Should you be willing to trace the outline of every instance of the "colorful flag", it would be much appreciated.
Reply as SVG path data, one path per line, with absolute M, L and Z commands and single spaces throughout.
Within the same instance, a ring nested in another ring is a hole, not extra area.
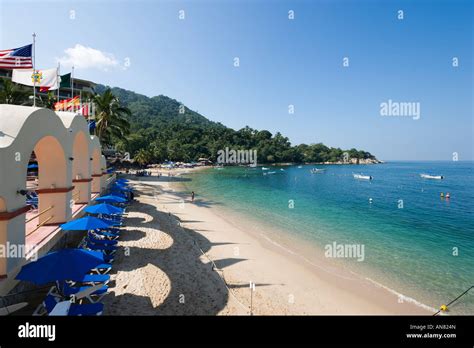
M 56 112 L 57 111 L 75 111 L 80 105 L 80 101 L 79 96 L 76 96 L 76 97 L 68 99 L 63 100 L 55 103 L 54 107 Z
M 71 73 L 67 73 L 69 74 L 61 75 L 60 78 L 60 88 L 70 88 L 71 86 Z
M 57 68 L 51 69 L 38 70 L 28 69 L 24 69 L 18 70 L 14 68 L 12 76 L 12 81 L 21 84 L 29 86 L 46 87 L 50 90 L 57 89 L 58 87 L 58 83 Z
M 32 62 L 32 44 L 21 47 L 12 49 L 4 50 L 0 50 L 0 68 L 7 69 L 29 69 L 33 67 Z

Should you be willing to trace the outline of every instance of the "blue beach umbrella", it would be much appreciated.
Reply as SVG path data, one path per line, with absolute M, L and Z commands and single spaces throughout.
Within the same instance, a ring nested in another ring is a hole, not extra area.
M 104 263 L 103 252 L 95 251 L 91 251 L 83 249 L 63 249 L 58 251 L 52 252 L 38 259 L 37 261 L 31 262 L 23 266 L 16 279 L 29 281 L 39 285 L 45 284 L 51 282 L 79 278 L 83 277 L 88 271 Z
M 127 187 L 129 186 L 128 182 L 116 181 L 115 183 L 114 181 L 114 186 L 120 186 Z
M 127 192 L 133 191 L 134 190 L 128 187 L 118 186 L 114 186 L 110 189 L 112 190 Z
M 122 188 L 130 188 L 130 186 L 128 184 L 124 183 L 115 183 L 111 186 L 113 187 Z
M 102 203 L 97 205 L 89 206 L 84 209 L 85 212 L 92 214 L 103 214 L 108 215 L 121 214 L 123 213 L 123 209 L 114 206 L 106 203 Z
M 124 178 L 120 178 L 115 181 L 117 182 L 123 182 L 128 183 L 129 181 L 129 180 Z
M 95 201 L 99 202 L 110 203 L 125 203 L 127 200 L 119 196 L 115 195 L 106 195 L 108 196 L 104 196 L 96 198 Z
M 103 229 L 110 228 L 111 224 L 101 219 L 91 216 L 87 216 L 82 218 L 68 222 L 59 226 L 62 230 L 79 231 L 85 231 L 99 229 Z
M 29 164 L 27 168 L 30 169 L 38 169 L 38 164 Z

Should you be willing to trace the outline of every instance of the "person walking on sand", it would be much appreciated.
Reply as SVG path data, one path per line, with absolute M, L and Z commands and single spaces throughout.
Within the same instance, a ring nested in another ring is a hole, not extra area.
M 191 196 L 192 202 L 194 202 L 194 199 L 195 195 L 194 191 L 192 191 Z

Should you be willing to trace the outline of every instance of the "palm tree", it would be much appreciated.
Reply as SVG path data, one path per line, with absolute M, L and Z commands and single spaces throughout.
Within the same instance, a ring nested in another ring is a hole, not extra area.
M 42 106 L 49 109 L 54 110 L 54 106 L 56 102 L 56 97 L 54 93 L 55 92 L 49 91 L 47 94 L 46 98 L 43 99 L 43 98 L 40 99 Z
M 134 157 L 134 161 L 138 163 L 139 165 L 143 166 L 151 162 L 152 158 L 152 154 L 148 151 L 142 148 L 138 150 Z
M 2 88 L 0 91 L 0 103 L 7 104 L 13 104 L 20 105 L 28 101 L 28 93 L 24 90 L 22 90 L 19 86 L 8 79 L 1 79 Z
M 122 139 L 129 133 L 130 125 L 126 118 L 126 117 L 131 115 L 131 111 L 127 108 L 120 105 L 119 99 L 113 94 L 109 87 L 103 94 L 98 94 L 93 97 L 93 101 L 95 105 L 96 115 L 95 113 L 96 125 L 95 132 L 103 144 L 112 144 L 112 138 Z

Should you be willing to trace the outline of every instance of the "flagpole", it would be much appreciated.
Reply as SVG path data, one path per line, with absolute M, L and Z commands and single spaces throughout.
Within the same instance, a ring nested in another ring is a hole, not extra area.
M 36 77 L 35 72 L 36 74 L 35 65 L 35 42 L 36 34 L 34 33 L 32 34 L 33 38 L 33 84 L 34 82 L 33 89 L 33 93 L 34 91 L 33 98 L 34 96 L 33 103 L 34 108 L 36 105 Z
M 58 62 L 57 73 L 57 81 L 58 85 L 57 98 L 57 102 L 61 101 L 60 100 L 60 62 Z
M 74 98 L 74 66 L 72 66 L 71 79 L 71 86 L 72 94 L 71 98 Z

